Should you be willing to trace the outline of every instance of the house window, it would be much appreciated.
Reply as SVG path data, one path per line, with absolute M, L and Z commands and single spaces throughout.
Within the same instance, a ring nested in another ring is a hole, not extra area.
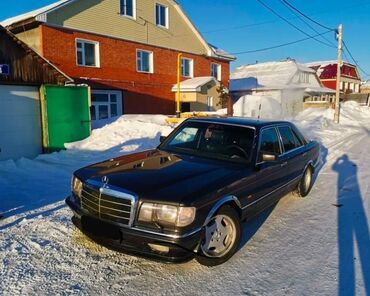
M 138 72 L 153 73 L 153 53 L 149 51 L 139 50 L 137 50 L 137 70 Z
M 91 116 L 91 120 L 95 121 L 96 120 L 102 120 L 111 118 L 116 117 L 122 115 L 122 96 L 121 92 L 117 91 L 105 91 L 93 90 L 91 96 L 91 106 L 90 110 Z
M 167 28 L 169 27 L 168 24 L 168 7 L 157 3 L 156 6 L 156 25 L 159 26 Z
M 213 63 L 211 65 L 211 76 L 212 76 L 218 80 L 220 81 L 221 79 L 221 65 Z
M 135 18 L 136 4 L 136 0 L 120 0 L 120 14 L 126 16 L 130 17 Z
M 181 75 L 184 77 L 193 77 L 193 60 L 191 59 L 186 58 L 182 58 L 181 61 Z
M 77 65 L 82 66 L 95 67 L 99 67 L 99 44 L 98 42 L 83 40 L 77 39 L 76 42 L 76 47 Z

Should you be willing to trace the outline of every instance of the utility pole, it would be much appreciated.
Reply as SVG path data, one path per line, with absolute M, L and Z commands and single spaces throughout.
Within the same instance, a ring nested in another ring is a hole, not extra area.
M 338 28 L 337 36 L 338 42 L 338 48 L 337 67 L 336 90 L 335 110 L 334 117 L 334 121 L 335 123 L 339 123 L 340 113 L 340 90 L 341 74 L 342 54 L 342 24 L 340 24 Z

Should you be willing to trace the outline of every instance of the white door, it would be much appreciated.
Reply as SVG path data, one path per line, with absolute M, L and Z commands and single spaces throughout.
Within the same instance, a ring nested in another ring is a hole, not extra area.
M 4 85 L 0 85 L 0 160 L 15 159 L 22 157 L 33 158 L 42 152 L 42 138 L 40 114 L 40 110 L 39 91 L 37 87 Z

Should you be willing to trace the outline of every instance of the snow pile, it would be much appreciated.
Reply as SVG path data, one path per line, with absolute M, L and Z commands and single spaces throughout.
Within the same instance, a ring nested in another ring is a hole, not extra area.
M 274 89 L 281 89 L 294 84 L 292 78 L 296 76 L 297 72 L 311 73 L 312 74 L 316 72 L 310 68 L 298 63 L 293 60 L 288 60 L 286 61 L 261 63 L 257 64 L 239 66 L 230 76 L 230 91 L 238 91 L 242 90 L 263 88 Z
M 280 103 L 272 97 L 265 96 L 251 95 L 242 96 L 233 106 L 234 110 L 234 116 L 249 117 L 253 118 L 276 119 L 281 119 L 282 115 L 282 109 Z
M 334 117 L 334 110 L 330 108 L 329 109 L 323 108 L 309 108 L 298 114 L 292 121 L 303 130 L 308 137 L 320 141 L 324 147 L 330 148 L 339 143 L 349 135 L 359 133 L 366 131 L 369 126 L 370 120 L 370 108 L 361 106 L 357 102 L 349 101 L 341 104 L 340 119 L 340 123 L 336 125 L 333 121 Z

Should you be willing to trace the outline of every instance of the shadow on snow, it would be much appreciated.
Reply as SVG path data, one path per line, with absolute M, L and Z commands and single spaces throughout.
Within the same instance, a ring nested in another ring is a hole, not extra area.
M 338 295 L 342 296 L 349 295 L 355 295 L 356 278 L 355 269 L 356 261 L 361 267 L 363 280 L 366 294 L 370 296 L 370 239 L 369 228 L 358 181 L 356 164 L 349 159 L 348 155 L 344 154 L 332 165 L 332 169 L 337 172 L 338 176 L 337 187 L 338 227 L 337 227 L 339 258 L 339 272 Z M 357 247 L 359 258 L 355 258 L 355 244 Z

